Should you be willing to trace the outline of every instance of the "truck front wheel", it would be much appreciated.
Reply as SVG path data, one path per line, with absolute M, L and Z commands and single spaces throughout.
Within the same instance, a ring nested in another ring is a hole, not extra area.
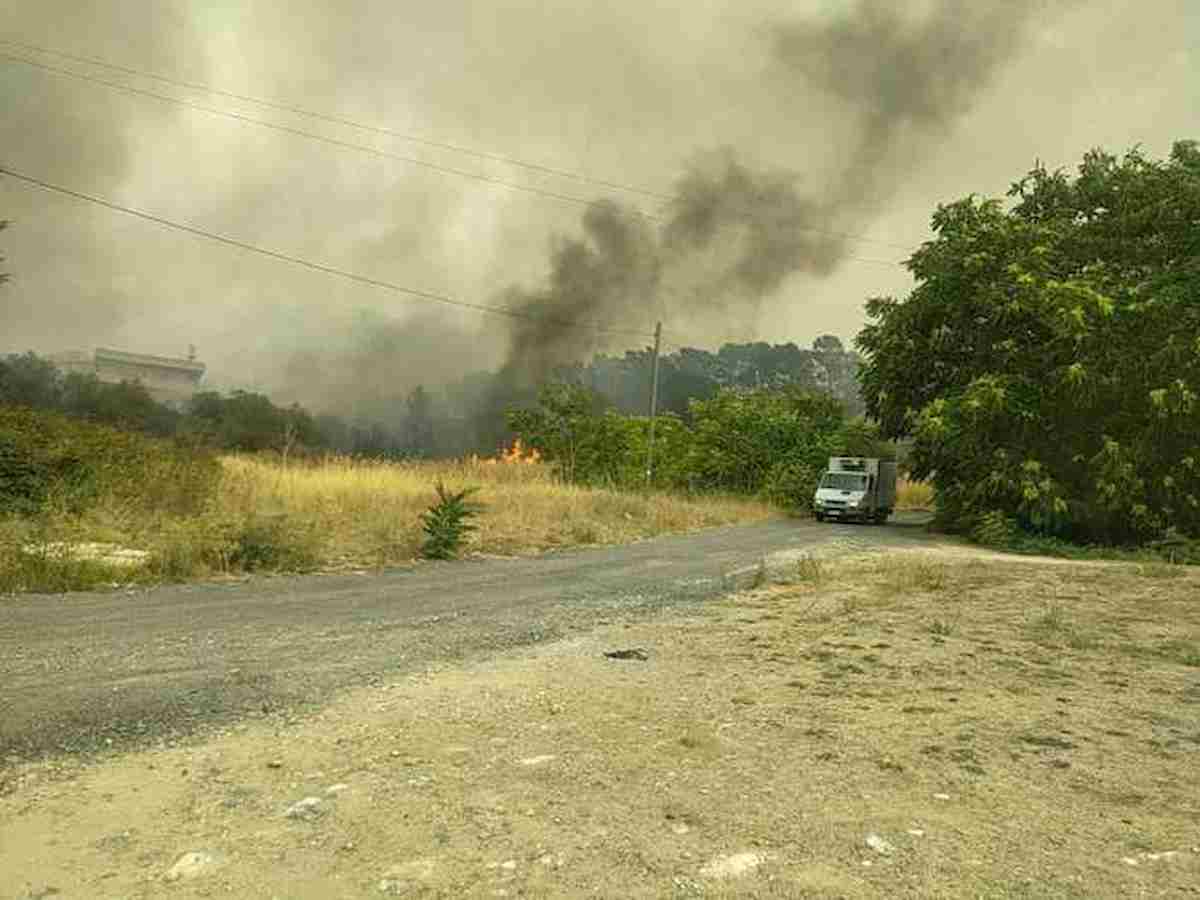
M 824 522 L 826 516 L 822 513 L 819 512 L 814 514 L 817 522 Z

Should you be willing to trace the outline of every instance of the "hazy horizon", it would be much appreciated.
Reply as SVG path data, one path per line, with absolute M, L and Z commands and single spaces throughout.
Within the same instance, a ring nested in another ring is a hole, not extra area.
M 565 316 L 647 335 L 661 317 L 668 342 L 712 348 L 731 339 L 807 344 L 825 332 L 849 342 L 862 325 L 868 296 L 905 293 L 911 280 L 895 263 L 926 238 L 934 207 L 972 192 L 997 197 L 1036 162 L 1070 169 L 1093 147 L 1165 156 L 1174 140 L 1200 136 L 1200 8 L 1187 0 L 1116 3 L 938 0 L 902 4 L 708 0 L 675 10 L 628 2 L 550 9 L 540 3 L 329 3 L 48 0 L 37 5 L 0 0 L 0 38 L 288 104 L 415 136 L 675 196 L 672 202 L 295 115 L 1 43 L 4 166 L 58 185 L 322 264 L 475 304 L 515 307 L 541 319 L 507 319 L 419 300 L 274 261 L 0 177 L 1 270 L 12 276 L 0 289 L 0 350 L 49 352 L 103 346 L 180 357 L 195 343 L 214 384 L 245 384 L 325 409 L 342 409 L 366 386 L 391 392 L 504 365 L 531 379 L 559 360 L 649 343 L 633 335 L 598 336 L 547 324 Z M 605 202 L 587 207 L 287 134 L 26 65 L 13 57 L 552 193 Z

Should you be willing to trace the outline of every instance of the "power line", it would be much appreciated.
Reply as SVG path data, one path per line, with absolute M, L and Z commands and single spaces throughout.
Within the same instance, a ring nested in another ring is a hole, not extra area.
M 440 165 L 416 158 L 275 123 L 238 113 L 207 106 L 167 95 L 98 78 L 22 57 L 0 52 L 0 58 L 67 77 L 104 86 L 122 92 L 173 104 L 190 109 L 255 125 L 294 136 L 298 136 L 345 149 L 349 149 L 422 167 L 436 171 L 587 207 L 598 205 L 599 201 L 528 186 L 476 172 Z M 636 215 L 652 219 L 658 217 L 640 210 L 632 210 Z
M 250 252 L 356 282 L 439 303 L 512 318 L 548 322 L 607 334 L 653 338 L 652 333 L 610 328 L 596 324 L 529 314 L 509 308 L 473 303 L 435 293 L 407 287 L 391 282 L 356 273 L 266 248 L 119 204 L 108 200 L 58 185 L 0 166 L 0 174 L 46 190 L 87 202 L 163 226 Z
M 186 81 L 108 62 L 97 58 L 67 53 L 0 36 L 0 42 L 30 51 L 59 57 L 185 88 L 254 104 L 423 145 L 447 150 L 612 189 L 638 194 L 667 202 L 679 200 L 678 195 L 638 187 L 524 161 L 508 156 L 406 134 L 378 126 L 297 106 L 220 89 L 202 83 Z M 597 201 L 550 192 L 448 167 L 444 167 L 353 143 L 336 141 L 296 129 L 292 129 L 244 116 L 194 104 L 184 100 L 98 79 L 21 57 L 0 53 L 0 57 L 38 67 L 60 74 L 173 103 L 218 115 L 227 115 L 244 121 L 346 146 L 463 177 L 474 178 L 564 201 L 590 205 Z M 806 226 L 800 230 L 890 247 L 911 252 L 913 247 L 852 232 Z M 895 266 L 893 262 L 850 255 L 855 260 Z M 639 215 L 658 221 L 659 216 L 638 210 Z
M 0 42 L 25 50 L 79 62 L 187 89 L 199 91 L 381 135 L 407 142 L 449 151 L 597 186 L 624 191 L 666 201 L 674 199 L 673 195 L 654 190 L 607 180 L 568 170 L 525 161 L 514 157 L 435 140 L 353 120 L 343 116 L 308 109 L 287 103 L 221 89 L 204 83 L 187 81 L 156 73 L 124 66 L 94 57 L 78 55 L 22 42 L 6 37 L 0 37 Z

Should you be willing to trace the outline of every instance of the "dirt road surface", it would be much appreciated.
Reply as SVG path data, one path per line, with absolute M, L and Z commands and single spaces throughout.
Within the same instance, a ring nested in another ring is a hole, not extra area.
M 633 545 L 573 550 L 532 558 L 421 565 L 405 571 L 251 579 L 243 582 L 190 584 L 129 592 L 0 598 L 0 767 L 57 753 L 92 753 L 169 744 L 199 730 L 247 718 L 282 717 L 317 708 L 337 689 L 373 684 L 428 663 L 549 640 L 592 628 L 620 611 L 710 598 L 747 583 L 764 556 L 790 552 L 822 552 L 889 545 L 903 547 L 931 541 L 921 514 L 900 514 L 888 526 L 820 525 L 806 520 L 782 520 L 657 539 Z
M 173 708 L 146 723 L 145 747 L 100 754 L 50 753 L 0 768 L 0 900 L 195 900 L 218 897 L 264 900 L 375 900 L 379 898 L 843 898 L 1064 898 L 1090 900 L 1200 896 L 1200 571 L 1190 568 L 1005 557 L 920 535 L 919 529 L 778 530 L 775 526 L 540 561 L 568 566 L 539 588 L 530 563 L 481 563 L 441 569 L 446 594 L 465 604 L 484 589 L 495 596 L 454 617 L 438 606 L 438 570 L 384 577 L 388 590 L 365 581 L 288 580 L 293 604 L 316 606 L 310 626 L 286 631 L 283 613 L 250 601 L 251 621 L 293 637 L 263 644 L 261 666 L 277 652 L 288 668 L 268 684 L 280 705 L 270 714 L 228 701 L 244 684 L 218 666 L 211 671 L 214 711 L 188 719 Z M 143 658 L 130 664 L 146 685 L 167 685 L 181 710 L 191 702 L 173 672 L 150 674 Z M 403 589 L 428 580 L 429 596 L 402 617 Z M 225 631 L 240 635 L 235 606 L 213 603 Z M 252 674 L 246 647 L 213 643 Z M 756 586 L 701 603 L 686 600 L 744 583 Z M 390 624 L 372 631 L 338 606 Z M 119 698 L 129 696 L 127 680 L 108 710 L 129 723 Z M 295 699 L 311 687 L 326 693 L 306 708 Z M 210 627 L 192 639 L 201 650 L 221 633 Z M 89 693 L 98 705 L 114 675 Z M 247 598 L 270 592 L 261 584 L 245 586 Z M 126 603 L 158 603 L 158 592 Z

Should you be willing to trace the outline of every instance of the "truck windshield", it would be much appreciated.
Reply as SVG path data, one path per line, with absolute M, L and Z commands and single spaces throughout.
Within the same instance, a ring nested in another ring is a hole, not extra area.
M 847 491 L 863 491 L 866 487 L 866 475 L 851 473 L 835 473 L 831 472 L 824 475 L 819 487 Z

